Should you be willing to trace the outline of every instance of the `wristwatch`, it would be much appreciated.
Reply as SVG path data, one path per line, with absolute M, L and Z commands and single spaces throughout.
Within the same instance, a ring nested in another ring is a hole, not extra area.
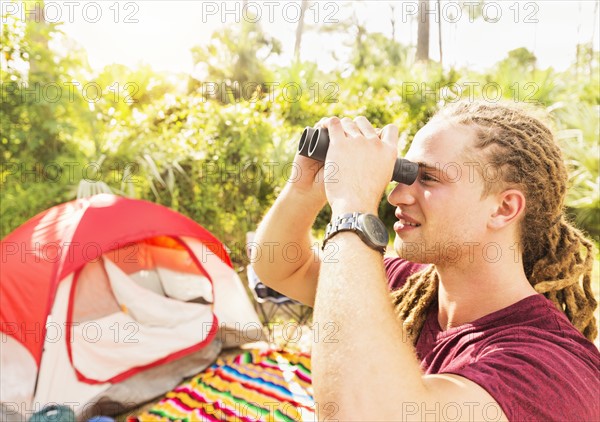
M 339 232 L 346 231 L 352 231 L 356 233 L 364 243 L 383 254 L 385 252 L 389 237 L 388 233 L 383 222 L 376 215 L 355 212 L 353 213 L 348 213 L 337 216 L 335 220 L 329 223 L 326 228 L 325 235 L 322 248 L 324 249 L 328 241 Z

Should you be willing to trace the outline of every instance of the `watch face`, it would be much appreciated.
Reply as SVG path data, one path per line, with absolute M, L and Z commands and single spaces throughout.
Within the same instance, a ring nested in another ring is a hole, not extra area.
M 389 236 L 384 224 L 382 223 L 380 219 L 373 215 L 368 214 L 361 215 L 363 229 L 368 238 L 378 246 L 386 246 L 388 242 Z

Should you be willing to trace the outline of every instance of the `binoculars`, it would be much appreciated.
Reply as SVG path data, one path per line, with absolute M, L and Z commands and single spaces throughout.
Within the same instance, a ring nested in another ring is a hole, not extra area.
M 325 161 L 330 139 L 326 128 L 318 128 L 306 127 L 303 132 L 298 147 L 298 154 L 321 162 Z M 402 158 L 398 158 L 395 163 L 392 178 L 392 180 L 403 184 L 410 185 L 416 180 L 419 168 L 418 164 Z

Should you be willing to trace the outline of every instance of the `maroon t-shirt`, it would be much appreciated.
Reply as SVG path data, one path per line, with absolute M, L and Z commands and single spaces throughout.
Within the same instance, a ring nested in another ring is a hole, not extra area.
M 444 331 L 440 328 L 437 318 L 438 310 L 436 305 L 430 311 L 415 348 L 425 374 L 450 373 L 460 375 L 480 385 L 496 400 L 511 421 L 600 421 L 600 354 L 597 348 L 572 326 L 564 314 L 542 295 L 533 295 L 503 309 L 487 315 L 470 323 Z M 385 263 L 390 288 L 394 289 L 402 286 L 409 275 L 426 267 L 397 258 L 386 258 Z

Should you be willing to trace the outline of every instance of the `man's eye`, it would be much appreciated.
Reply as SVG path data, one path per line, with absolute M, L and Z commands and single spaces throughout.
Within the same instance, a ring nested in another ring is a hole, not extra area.
M 420 179 L 422 181 L 437 181 L 437 179 L 436 179 L 430 175 L 426 173 L 422 173 L 424 174 L 421 174 Z

